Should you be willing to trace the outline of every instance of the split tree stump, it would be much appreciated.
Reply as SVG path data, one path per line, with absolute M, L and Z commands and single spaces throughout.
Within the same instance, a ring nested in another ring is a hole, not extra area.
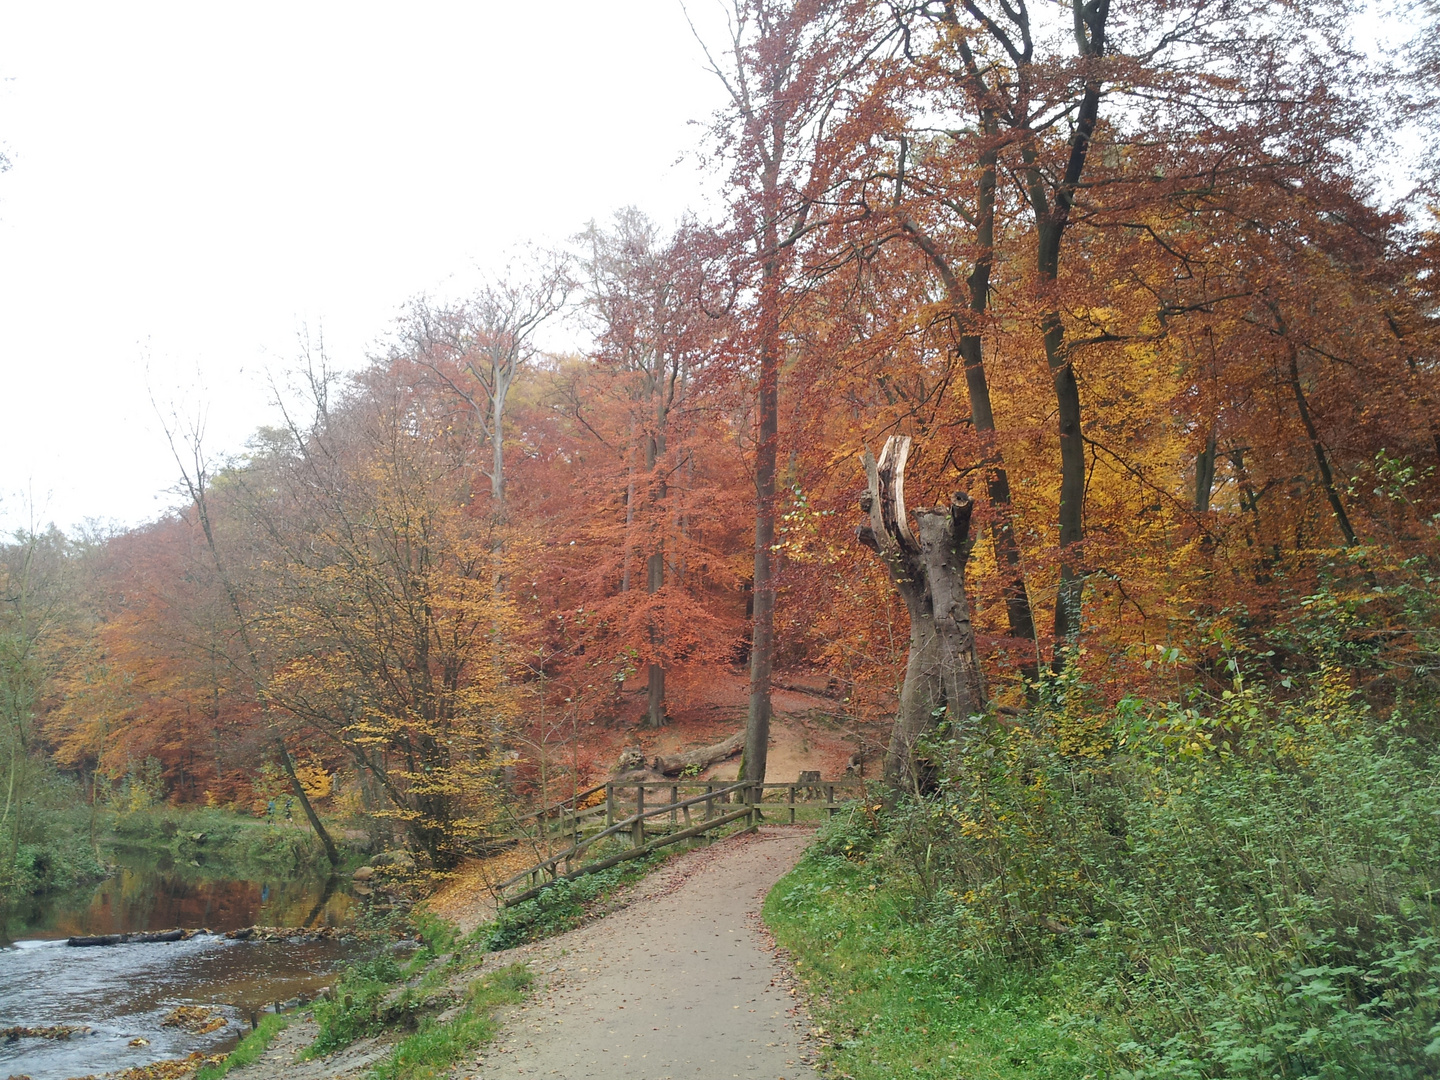
M 909 611 L 911 627 L 907 670 L 882 776 L 889 786 L 923 794 L 933 786 L 933 769 L 916 748 L 942 721 L 962 730 L 968 727 L 972 716 L 984 711 L 986 699 L 976 654 L 965 577 L 971 547 L 970 524 L 974 504 L 967 494 L 957 491 L 948 507 L 916 509 L 916 531 L 910 530 L 904 500 L 904 471 L 911 443 L 908 435 L 888 438 L 878 464 L 867 448 L 863 458 L 868 483 L 859 505 L 869 520 L 857 529 L 857 539 L 880 556 Z

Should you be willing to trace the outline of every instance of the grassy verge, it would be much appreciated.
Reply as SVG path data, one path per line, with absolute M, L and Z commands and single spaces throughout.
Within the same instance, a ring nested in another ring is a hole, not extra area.
M 347 968 L 335 987 L 333 999 L 316 1000 L 312 1011 L 320 1031 L 315 1040 L 301 1055 L 306 1060 L 332 1053 L 358 1038 L 380 1035 L 389 1030 L 415 1028 L 423 1014 L 447 994 L 446 985 L 465 961 L 464 951 L 455 950 L 455 927 L 441 920 L 419 915 L 412 918 L 423 945 L 402 964 L 388 950 Z
M 608 869 L 570 881 L 557 882 L 534 898 L 509 908 L 502 908 L 492 922 L 482 925 L 466 940 L 468 944 L 487 952 L 503 950 L 562 933 L 579 925 L 596 905 L 624 886 L 640 880 L 676 851 L 663 850 L 649 856 L 629 861 Z
M 1083 1048 L 1051 1022 L 1055 1003 L 1045 1000 L 1044 985 L 997 968 L 974 981 L 956 979 L 949 958 L 937 958 L 925 931 L 907 920 L 907 897 L 869 867 L 813 848 L 795 869 L 770 891 L 763 914 L 781 944 L 798 957 L 797 970 L 812 992 L 815 1013 L 835 1075 L 870 1080 L 902 1075 L 943 1080 L 1078 1078 L 1094 1074 L 1085 1068 Z
M 193 860 L 203 865 L 249 867 L 291 872 L 323 864 L 326 857 L 318 839 L 309 830 L 293 824 L 278 825 L 226 810 L 207 808 L 180 809 L 168 808 L 121 814 L 107 814 L 106 833 L 101 839 L 101 846 L 168 855 L 183 865 Z
M 446 1074 L 454 1063 L 494 1037 L 498 1029 L 494 1014 L 501 1007 L 519 1002 L 530 985 L 531 975 L 524 965 L 515 964 L 476 980 L 468 987 L 458 1015 L 443 1023 L 433 1018 L 422 1019 L 417 1030 L 398 1043 L 389 1057 L 371 1071 L 374 1080 L 426 1080 Z
M 229 1055 L 219 1064 L 205 1066 L 197 1071 L 194 1080 L 221 1080 L 231 1069 L 251 1064 L 263 1054 L 275 1037 L 288 1026 L 289 1020 L 282 1014 L 271 1014 L 263 1017 L 255 1030 L 246 1035 Z

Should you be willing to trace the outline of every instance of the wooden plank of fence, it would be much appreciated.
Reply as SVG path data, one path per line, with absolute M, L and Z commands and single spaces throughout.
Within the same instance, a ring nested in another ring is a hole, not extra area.
M 501 904 L 506 907 L 514 906 L 534 897 L 551 885 L 562 880 L 567 881 L 610 868 L 624 861 L 644 856 L 664 847 L 722 827 L 751 813 L 752 807 L 748 806 L 721 817 L 680 832 L 657 838 L 642 847 L 631 848 L 562 876 L 558 876 L 513 897 L 501 898 Z
M 613 821 L 614 788 L 631 786 L 623 783 L 607 785 L 607 826 L 595 834 L 577 842 L 568 850 L 548 857 L 535 868 L 521 872 L 495 888 L 499 893 L 517 883 L 542 871 L 559 880 L 559 863 L 565 862 L 568 873 L 581 873 L 571 869 L 581 852 L 600 840 L 628 829 L 631 833 L 632 851 L 648 847 L 644 834 L 644 819 L 666 814 L 674 818 L 677 811 L 684 811 L 689 825 L 689 809 L 703 802 L 706 806 L 706 819 L 698 826 L 692 826 L 674 836 L 708 835 L 707 830 L 737 819 L 737 815 L 749 817 L 748 830 L 754 830 L 764 818 L 761 803 L 765 790 L 788 792 L 786 807 L 793 816 L 799 784 L 785 783 L 757 785 L 739 782 L 717 789 L 713 780 L 690 784 L 646 781 L 635 783 L 638 814 L 618 822 Z M 822 785 L 827 800 L 814 808 L 832 815 L 845 805 L 835 801 L 836 789 L 863 792 L 863 781 L 840 781 Z M 744 805 L 743 809 L 715 820 L 715 802 L 737 794 Z M 670 787 L 674 793 L 672 800 L 646 808 L 645 787 L 657 788 Z M 682 786 L 703 789 L 700 794 L 676 802 L 675 797 Z

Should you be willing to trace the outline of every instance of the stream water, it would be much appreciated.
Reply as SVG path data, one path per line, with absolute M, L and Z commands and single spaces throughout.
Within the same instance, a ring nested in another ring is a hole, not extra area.
M 117 872 L 90 890 L 43 898 L 26 908 L 8 911 L 0 928 L 0 1028 L 15 1026 L 87 1025 L 92 1031 L 63 1040 L 27 1037 L 0 1043 L 0 1076 L 28 1076 L 34 1080 L 65 1080 L 187 1055 L 196 1050 L 214 1054 L 229 1049 L 249 1027 L 251 1014 L 300 995 L 311 996 L 334 981 L 336 969 L 353 953 L 347 942 L 235 942 L 218 935 L 249 925 L 335 927 L 346 921 L 353 901 L 342 881 L 311 878 L 237 879 L 147 856 L 121 855 Z M 76 936 L 174 928 L 207 928 L 216 933 L 180 942 L 70 948 L 65 939 Z M 223 1027 L 202 1036 L 161 1022 L 178 1005 L 204 1006 L 227 1021 Z

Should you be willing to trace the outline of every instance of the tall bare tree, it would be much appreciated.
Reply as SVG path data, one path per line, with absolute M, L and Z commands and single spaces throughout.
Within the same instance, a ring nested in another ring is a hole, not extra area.
M 541 327 L 562 311 L 572 287 L 568 262 L 563 256 L 535 255 L 526 266 L 512 266 L 505 276 L 488 281 L 469 298 L 459 303 L 437 305 L 422 297 L 412 302 L 401 326 L 399 356 L 417 362 L 465 403 L 484 442 L 489 444 L 489 462 L 479 468 L 490 481 L 493 517 L 501 523 L 506 519 L 505 426 L 507 400 L 518 373 L 538 355 L 536 336 Z

